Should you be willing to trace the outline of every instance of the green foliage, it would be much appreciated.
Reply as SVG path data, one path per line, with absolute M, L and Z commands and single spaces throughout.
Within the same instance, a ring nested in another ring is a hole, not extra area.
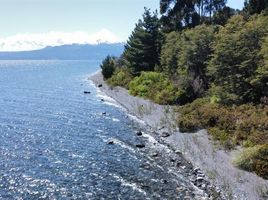
M 257 69 L 257 74 L 255 78 L 251 82 L 259 92 L 259 96 L 261 96 L 261 102 L 267 104 L 268 106 L 268 99 L 267 101 L 268 93 L 268 35 L 264 40 L 263 38 L 263 42 L 260 53 L 259 54 L 261 59 L 260 59 L 258 68 Z M 266 99 L 266 102 L 264 102 L 264 99 Z
M 234 161 L 234 164 L 239 167 L 245 170 L 249 171 L 253 171 L 258 175 L 266 179 L 268 179 L 268 144 L 263 144 L 265 145 L 259 145 L 245 149 L 242 153 L 238 155 Z
M 129 84 L 133 78 L 133 77 L 127 68 L 117 68 L 112 77 L 107 80 L 107 83 L 112 86 L 120 86 L 128 89 Z
M 186 92 L 187 96 L 188 102 L 193 100 L 198 97 L 202 96 L 207 88 L 207 79 L 206 75 L 207 65 L 212 50 L 211 45 L 214 40 L 214 34 L 216 27 L 204 25 L 196 27 L 192 29 L 186 30 L 180 33 L 174 32 L 167 34 L 166 38 L 165 43 L 162 48 L 161 57 L 161 70 L 170 77 L 173 81 L 177 83 L 178 87 L 182 90 Z
M 234 9 L 227 6 L 226 6 L 214 13 L 212 21 L 214 23 L 212 24 L 225 25 L 230 18 L 235 15 L 238 14 L 238 11 Z
M 146 9 L 143 16 L 143 20 L 139 21 L 131 35 L 128 40 L 123 54 L 125 64 L 131 71 L 133 75 L 139 75 L 141 71 L 153 71 L 156 66 L 159 65 L 159 56 L 161 48 L 161 42 L 162 38 L 160 30 L 160 24 L 156 12 L 151 14 L 150 10 Z
M 185 28 L 191 28 L 205 22 L 212 23 L 212 17 L 214 13 L 220 10 L 225 7 L 226 0 L 198 0 L 200 1 L 192 0 L 160 0 L 160 12 L 162 15 L 161 19 L 163 24 L 163 29 L 167 32 L 175 31 L 179 31 Z
M 175 103 L 182 93 L 176 89 L 171 82 L 171 81 L 166 78 L 162 73 L 152 72 L 144 72 L 138 77 L 136 77 L 130 82 L 129 87 L 129 91 L 131 95 L 138 96 L 150 99 L 157 103 L 162 104 L 170 104 Z
M 236 165 L 246 170 L 255 172 L 259 175 L 267 179 L 268 179 L 268 135 L 268 106 L 256 106 L 245 104 L 245 105 L 229 107 L 223 106 L 217 103 L 210 103 L 209 99 L 204 98 L 202 99 L 198 99 L 191 103 L 180 107 L 176 110 L 179 112 L 178 123 L 181 132 L 193 132 L 203 128 L 207 129 L 209 134 L 221 144 L 227 150 L 234 148 L 238 144 L 242 145 L 245 147 L 253 147 L 244 151 L 235 161 Z
M 247 0 L 245 1 L 244 12 L 245 10 L 248 14 L 252 14 L 251 15 L 256 13 L 260 13 L 267 8 L 268 8 L 268 1 L 266 0 Z
M 193 103 L 182 106 L 178 108 L 178 112 L 180 113 L 180 117 L 178 119 L 178 124 L 182 132 L 190 132 L 195 131 L 199 129 L 205 128 L 217 139 L 222 141 L 225 136 L 224 140 L 228 140 L 234 143 L 255 145 L 268 143 L 268 106 L 260 106 L 260 107 L 249 105 L 245 105 L 234 107 L 229 107 L 223 106 L 217 103 L 210 103 L 208 98 L 204 99 L 196 99 Z
M 102 62 L 101 66 L 102 72 L 102 76 L 103 74 L 104 79 L 106 79 L 110 78 L 113 74 L 116 68 L 116 61 L 115 57 L 107 56 Z
M 260 52 L 262 41 L 268 32 L 268 17 L 263 15 L 257 16 L 253 16 L 248 20 L 244 19 L 244 16 L 236 15 L 229 20 L 225 27 L 220 28 L 219 32 L 216 36 L 216 40 L 213 49 L 214 49 L 214 53 L 210 62 L 209 70 L 209 74 L 212 81 L 220 90 L 220 93 L 224 93 L 229 103 L 234 103 L 239 104 L 249 102 L 259 102 L 261 97 L 258 89 L 253 84 L 258 72 L 258 66 L 261 59 Z

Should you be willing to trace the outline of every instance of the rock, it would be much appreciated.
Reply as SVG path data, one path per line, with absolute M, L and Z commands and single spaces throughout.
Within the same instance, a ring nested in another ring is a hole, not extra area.
M 185 190 L 183 187 L 177 187 L 176 190 L 177 192 L 181 192 Z
M 198 168 L 194 168 L 195 173 L 196 172 L 200 171 L 200 168 L 196 167 Z
M 143 168 L 147 170 L 151 169 L 150 168 L 150 165 L 145 165 Z
M 164 126 L 160 126 L 162 127 L 158 127 L 157 130 L 161 130 L 165 128 Z
M 182 154 L 180 150 L 175 150 L 175 153 L 178 154 Z
M 84 94 L 90 94 L 92 92 L 88 91 L 84 91 Z
M 100 84 L 99 83 L 98 87 L 102 87 L 104 85 Z
M 168 182 L 168 181 L 164 179 L 164 180 L 161 181 L 165 184 L 169 183 Z
M 114 141 L 111 140 L 106 143 L 110 145 L 114 144 Z
M 169 137 L 171 135 L 167 132 L 162 132 L 161 135 L 161 137 Z
M 145 144 L 136 144 L 136 147 L 139 148 L 144 148 L 145 146 Z
M 172 162 L 175 162 L 177 160 L 174 158 L 170 158 L 171 163 Z
M 198 177 L 195 179 L 199 182 L 201 182 L 205 179 L 202 177 Z
M 197 177 L 204 177 L 206 176 L 202 173 L 198 174 L 197 173 Z
M 101 101 L 104 102 L 104 99 L 102 97 Z
M 103 111 L 102 115 L 106 115 L 108 113 L 104 112 Z
M 193 199 L 189 196 L 186 196 L 185 195 L 184 200 L 190 200 Z
M 152 157 L 158 157 L 158 153 L 154 153 L 153 152 Z
M 142 131 L 139 131 L 135 134 L 137 134 L 137 136 L 142 136 Z

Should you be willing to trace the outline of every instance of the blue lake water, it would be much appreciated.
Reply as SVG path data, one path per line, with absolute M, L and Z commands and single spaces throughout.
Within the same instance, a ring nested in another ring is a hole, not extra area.
M 135 148 L 135 144 L 139 143 L 141 139 L 135 135 L 136 129 L 133 123 L 121 109 L 102 102 L 95 87 L 87 81 L 88 76 L 99 69 L 99 61 L 0 61 L 0 199 L 166 199 L 173 199 L 178 196 L 175 192 L 177 179 L 149 156 L 146 152 Z M 107 142 L 111 139 L 118 141 L 116 145 L 108 145 Z M 142 167 L 145 163 L 150 163 L 150 170 Z M 82 94 L 86 89 L 92 92 L 88 95 Z M 163 183 L 163 178 L 170 180 L 170 184 Z

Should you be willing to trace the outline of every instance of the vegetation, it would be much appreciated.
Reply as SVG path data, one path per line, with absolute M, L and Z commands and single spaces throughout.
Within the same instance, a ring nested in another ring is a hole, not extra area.
M 129 89 L 130 94 L 149 99 L 160 104 L 176 104 L 178 114 L 177 121 L 181 131 L 186 132 L 191 132 L 206 128 L 209 134 L 226 149 L 231 149 L 238 145 L 244 146 L 245 150 L 237 159 L 236 165 L 246 170 L 253 171 L 264 178 L 268 179 L 268 63 L 268 5 L 266 0 L 246 0 L 244 9 L 240 11 L 227 7 L 224 0 L 205 0 L 195 1 L 161 0 L 160 5 L 161 16 L 159 20 L 157 12 L 152 13 L 146 8 L 142 19 L 137 23 L 135 28 L 128 40 L 123 55 L 118 59 L 108 57 L 104 60 L 102 66 L 104 77 L 111 86 L 118 85 Z
M 104 78 L 105 79 L 106 79 L 110 78 L 113 74 L 116 68 L 116 59 L 114 57 L 108 56 L 103 60 L 103 61 L 101 65 L 102 73 L 102 74 Z
M 130 82 L 129 87 L 130 94 L 135 95 L 133 96 L 138 96 L 153 100 L 155 102 L 159 104 L 172 104 L 176 102 L 178 98 L 182 95 L 178 89 L 174 87 L 174 86 L 171 81 L 167 78 L 161 73 L 155 72 L 144 72 L 138 77 L 136 77 Z
M 129 83 L 132 81 L 133 77 L 127 68 L 120 68 L 116 69 L 112 77 L 111 78 L 107 80 L 108 84 L 110 84 L 112 86 L 119 86 L 124 87 L 128 89 L 129 87 Z
M 268 144 L 263 144 L 265 145 L 259 145 L 249 148 L 245 149 L 234 161 L 234 164 L 239 167 L 243 169 L 248 171 L 252 171 L 256 172 L 256 174 L 266 179 L 268 179 L 268 161 L 267 163 L 268 157 Z
M 130 69 L 133 75 L 139 75 L 141 71 L 154 71 L 155 66 L 159 64 L 159 56 L 161 48 L 161 40 L 160 25 L 159 21 L 157 17 L 157 12 L 151 14 L 150 10 L 146 9 L 143 16 L 143 20 L 139 20 L 139 21 L 131 35 L 125 46 L 125 50 L 123 54 L 124 60 L 124 65 Z

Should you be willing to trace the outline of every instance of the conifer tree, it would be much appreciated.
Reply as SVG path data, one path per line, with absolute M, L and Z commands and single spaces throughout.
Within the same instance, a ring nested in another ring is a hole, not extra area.
M 145 8 L 145 11 L 143 15 L 143 19 L 138 22 L 134 30 L 128 40 L 125 46 L 125 50 L 123 54 L 124 60 L 124 64 L 129 68 L 130 68 L 133 75 L 139 75 L 141 71 L 153 71 L 158 64 L 159 66 L 159 57 L 161 49 L 161 37 L 159 20 L 157 17 L 157 12 L 151 13 L 150 10 Z

